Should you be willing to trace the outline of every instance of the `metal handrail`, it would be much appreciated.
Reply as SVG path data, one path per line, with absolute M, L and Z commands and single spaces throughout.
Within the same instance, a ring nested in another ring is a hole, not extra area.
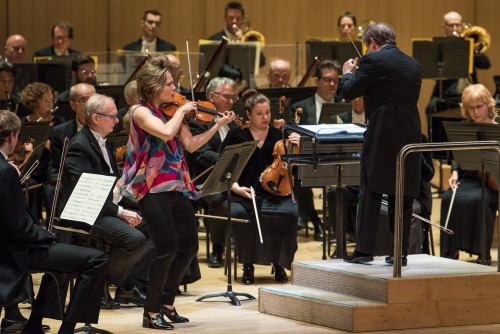
M 470 141 L 468 142 L 425 143 L 410 144 L 403 147 L 398 154 L 396 164 L 396 181 L 395 204 L 394 248 L 394 254 L 393 277 L 401 277 L 402 253 L 403 208 L 404 188 L 404 170 L 405 160 L 408 154 L 414 152 L 429 152 L 445 150 L 467 150 L 496 149 L 500 157 L 500 141 Z M 497 268 L 497 272 L 500 272 L 500 261 L 498 261 Z M 499 238 L 498 253 L 500 259 L 500 240 Z M 499 204 L 500 202 L 500 191 L 499 193 Z M 499 165 L 499 173 L 500 171 L 500 163 Z M 500 229 L 500 220 L 499 227 Z

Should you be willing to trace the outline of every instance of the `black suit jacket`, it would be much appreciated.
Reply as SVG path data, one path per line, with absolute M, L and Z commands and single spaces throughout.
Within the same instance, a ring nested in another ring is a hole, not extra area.
M 56 241 L 56 237 L 51 233 L 35 224 L 33 219 L 29 214 L 25 206 L 23 189 L 20 183 L 17 171 L 6 160 L 0 153 L 0 244 L 2 248 L 0 259 L 0 305 L 12 305 L 20 302 L 17 297 L 21 295 L 24 288 L 24 284 L 28 274 L 28 258 L 30 249 L 37 248 L 48 248 L 48 245 Z
M 302 107 L 302 113 L 300 117 L 300 121 L 299 124 L 309 125 L 313 125 L 317 124 L 316 109 L 315 95 L 295 103 L 292 107 L 292 113 L 290 116 L 290 121 L 293 120 L 293 116 L 297 108 Z
M 176 51 L 176 46 L 173 44 L 164 40 L 157 38 L 156 49 L 156 51 Z M 123 48 L 124 50 L 135 51 L 141 51 L 142 45 L 142 38 L 139 38 L 139 39 L 124 46 Z
M 350 73 L 344 74 L 339 86 L 339 93 L 345 100 L 352 100 L 357 97 L 363 96 L 368 127 L 366 133 L 362 152 L 367 174 L 369 188 L 376 193 L 395 194 L 395 184 L 396 156 L 402 147 L 411 143 L 419 143 L 421 138 L 421 131 L 420 118 L 417 106 L 420 90 L 422 77 L 421 68 L 418 62 L 401 51 L 393 43 L 385 46 L 378 51 L 369 53 L 363 56 L 354 75 Z M 420 158 L 418 154 L 410 154 L 406 160 L 405 181 L 405 195 L 415 197 L 419 195 L 420 165 Z
M 56 53 L 53 46 L 51 46 L 35 51 L 34 53 L 34 57 L 54 56 L 56 55 Z M 71 54 L 75 54 L 80 53 L 80 52 L 70 48 L 68 50 L 70 55 Z
M 119 176 L 118 168 L 116 162 L 115 156 L 107 143 L 106 144 L 112 167 L 114 173 L 110 173 L 109 167 L 104 158 L 98 143 L 88 126 L 85 125 L 72 139 L 70 142 L 64 167 L 63 186 L 64 184 L 61 209 L 63 208 L 82 173 L 86 172 L 96 174 L 112 175 Z M 103 215 L 116 216 L 118 212 L 118 205 L 113 203 L 112 198 L 112 194 L 110 194 L 103 208 Z
M 67 136 L 70 140 L 77 132 L 77 123 L 76 118 L 69 121 L 58 125 L 53 128 L 49 138 L 50 142 L 50 157 L 48 171 L 48 180 L 57 180 L 60 164 L 62 151 L 64 143 L 64 140 Z

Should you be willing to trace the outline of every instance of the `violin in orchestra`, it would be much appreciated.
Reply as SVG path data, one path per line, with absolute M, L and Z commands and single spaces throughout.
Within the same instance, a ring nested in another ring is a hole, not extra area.
M 284 139 L 276 142 L 274 146 L 273 153 L 274 158 L 273 163 L 264 170 L 260 176 L 259 180 L 264 190 L 274 195 L 283 196 L 289 196 L 293 191 L 293 184 L 294 178 L 291 172 L 291 169 L 289 164 L 281 159 L 281 155 L 285 154 L 298 154 L 299 150 L 298 146 L 292 145 L 288 139 Z M 280 113 L 282 115 L 285 107 L 286 99 L 283 95 L 279 100 L 280 106 Z M 300 114 L 303 110 L 299 108 L 295 111 L 294 120 L 296 124 L 300 121 Z

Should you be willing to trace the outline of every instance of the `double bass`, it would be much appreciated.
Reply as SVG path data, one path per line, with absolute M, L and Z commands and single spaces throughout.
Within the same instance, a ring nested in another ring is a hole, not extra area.
M 296 146 L 291 144 L 288 139 L 283 138 L 283 139 L 276 142 L 274 146 L 273 153 L 274 158 L 273 163 L 264 170 L 260 176 L 259 180 L 264 190 L 274 195 L 283 196 L 287 196 L 291 194 L 293 190 L 293 182 L 294 178 L 291 172 L 290 164 L 281 159 L 281 155 L 285 154 L 295 154 L 299 153 L 299 148 Z M 282 96 L 279 101 L 280 105 L 278 113 L 283 114 L 286 102 L 286 98 Z M 294 121 L 296 124 L 299 122 L 302 109 L 298 108 L 295 113 Z

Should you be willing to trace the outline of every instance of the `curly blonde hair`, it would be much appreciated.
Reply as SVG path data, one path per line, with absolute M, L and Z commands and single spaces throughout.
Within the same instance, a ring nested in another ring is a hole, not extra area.
M 497 113 L 495 109 L 495 105 L 496 103 L 488 89 L 484 85 L 480 84 L 476 84 L 474 85 L 470 85 L 465 88 L 462 94 L 460 108 L 462 117 L 468 120 L 472 120 L 469 113 L 469 108 L 471 104 L 475 101 L 480 101 L 486 104 L 488 111 L 488 118 L 493 119 L 497 118 Z
M 56 97 L 56 93 L 54 89 L 50 85 L 40 82 L 33 82 L 25 87 L 21 93 L 21 98 L 23 103 L 26 107 L 32 111 L 36 109 L 38 102 L 47 91 L 51 91 L 55 101 Z

